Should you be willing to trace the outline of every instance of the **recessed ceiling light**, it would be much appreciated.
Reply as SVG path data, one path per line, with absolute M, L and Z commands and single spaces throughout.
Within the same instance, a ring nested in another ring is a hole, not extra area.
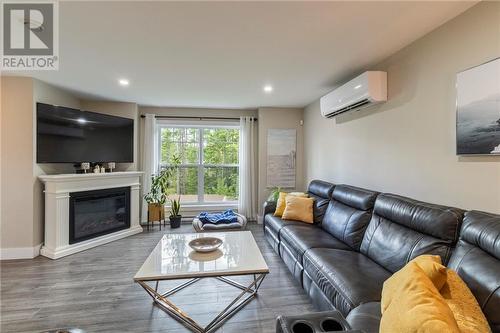
M 119 79 L 119 81 L 118 81 L 121 86 L 128 86 L 130 82 L 128 81 L 130 80 L 124 79 Z
M 263 87 L 263 91 L 266 93 L 271 93 L 273 90 L 273 86 L 271 85 L 266 85 Z
M 78 117 L 77 122 L 81 124 L 84 124 L 88 121 L 84 118 L 79 118 Z

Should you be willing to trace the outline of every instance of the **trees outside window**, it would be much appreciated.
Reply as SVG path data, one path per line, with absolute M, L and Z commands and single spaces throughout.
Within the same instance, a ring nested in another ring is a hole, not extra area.
M 180 195 L 183 202 L 206 203 L 234 202 L 238 200 L 238 158 L 239 128 L 235 126 L 190 127 L 186 126 L 160 126 L 159 131 L 159 139 L 160 147 L 159 152 L 160 168 L 164 168 L 170 165 L 174 156 L 180 156 L 181 163 L 176 173 L 170 192 Z

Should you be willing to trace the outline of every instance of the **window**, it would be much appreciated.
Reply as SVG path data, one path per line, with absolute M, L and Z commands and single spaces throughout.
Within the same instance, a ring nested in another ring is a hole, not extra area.
M 239 127 L 235 125 L 191 125 L 161 124 L 159 128 L 159 169 L 170 166 L 174 156 L 179 156 L 181 163 L 177 171 L 170 192 L 181 196 L 182 202 L 187 203 L 215 204 L 223 202 L 228 203 L 235 203 L 238 199 L 238 176 L 239 168 L 238 161 Z

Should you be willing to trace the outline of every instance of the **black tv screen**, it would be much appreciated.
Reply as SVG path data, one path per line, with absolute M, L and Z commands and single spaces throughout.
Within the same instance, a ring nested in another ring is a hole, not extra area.
M 69 163 L 92 162 L 133 162 L 133 156 L 134 126 L 133 119 L 113 116 L 64 107 L 37 103 L 37 163 Z

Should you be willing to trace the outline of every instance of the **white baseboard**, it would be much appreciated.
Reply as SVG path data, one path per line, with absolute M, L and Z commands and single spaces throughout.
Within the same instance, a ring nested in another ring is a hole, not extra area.
M 40 253 L 40 249 L 42 245 L 43 244 L 39 244 L 39 245 L 33 247 L 13 248 L 4 248 L 0 249 L 0 260 L 5 260 L 26 259 L 31 259 L 36 257 L 41 254 Z
M 141 226 L 137 225 L 132 227 L 128 229 L 118 231 L 113 233 L 90 239 L 90 240 L 80 242 L 75 244 L 63 246 L 56 249 L 52 249 L 45 246 L 42 247 L 40 254 L 51 259 L 57 259 L 82 251 L 104 244 L 127 237 L 142 232 L 143 230 Z

